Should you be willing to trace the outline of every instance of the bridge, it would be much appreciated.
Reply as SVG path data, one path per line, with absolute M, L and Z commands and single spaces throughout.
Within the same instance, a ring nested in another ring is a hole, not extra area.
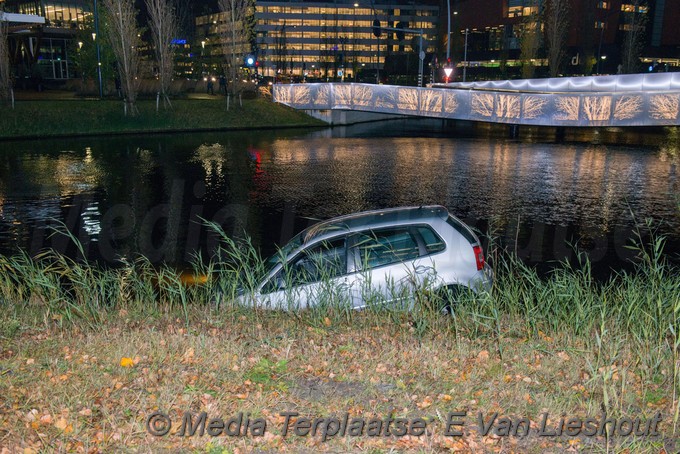
M 313 111 L 334 110 L 347 110 L 416 116 L 522 125 L 575 127 L 630 126 L 665 126 L 680 125 L 680 73 L 651 73 L 627 75 L 574 77 L 437 84 L 425 88 L 354 83 L 328 83 L 276 84 L 273 88 L 273 100 L 297 109 Z

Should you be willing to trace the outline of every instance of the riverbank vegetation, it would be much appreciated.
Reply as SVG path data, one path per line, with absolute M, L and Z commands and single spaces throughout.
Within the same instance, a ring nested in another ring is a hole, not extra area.
M 680 272 L 664 261 L 662 238 L 636 245 L 639 258 L 635 272 L 617 274 L 604 283 L 594 280 L 586 257 L 576 266 L 564 264 L 544 279 L 513 255 L 491 247 L 488 255 L 497 273 L 492 294 L 462 294 L 452 315 L 441 315 L 437 298 L 423 291 L 413 312 L 380 306 L 377 295 L 371 309 L 357 313 L 335 303 L 332 294 L 323 308 L 293 313 L 268 312 L 238 307 L 224 297 L 241 284 L 247 287 L 262 264 L 256 251 L 225 239 L 219 262 L 196 266 L 195 275 L 209 276 L 207 283 L 189 285 L 169 268 L 154 268 L 144 259 L 109 270 L 56 255 L 0 257 L 0 393 L 3 397 L 1 444 L 14 448 L 96 451 L 184 449 L 199 452 L 233 452 L 252 449 L 293 452 L 327 450 L 386 452 L 390 450 L 486 452 L 661 452 L 676 452 L 680 384 Z M 313 417 L 341 416 L 426 418 L 428 434 L 405 437 L 333 437 L 281 435 L 285 410 Z M 649 421 L 660 413 L 657 436 L 623 436 L 605 431 L 601 436 L 539 436 L 537 432 L 546 413 L 550 432 L 558 426 L 560 418 L 611 418 Z M 241 412 L 268 422 L 264 436 L 181 437 L 178 433 L 185 410 L 227 420 Z M 478 420 L 480 411 L 486 424 L 497 411 L 500 417 L 530 418 L 532 430 L 527 436 L 480 435 Z M 166 437 L 155 437 L 146 432 L 146 418 L 155 411 L 168 412 L 174 424 Z M 462 437 L 445 435 L 448 412 L 466 411 Z
M 176 131 L 217 130 L 263 128 L 321 126 L 325 124 L 303 113 L 261 98 L 242 100 L 243 106 L 233 103 L 227 111 L 225 99 L 221 97 L 214 99 L 181 99 L 173 100 L 173 109 L 163 110 L 156 112 L 156 100 L 140 100 L 136 104 L 140 114 L 135 117 L 125 116 L 123 102 L 116 100 L 52 100 L 22 101 L 17 103 L 15 109 L 6 109 L 0 119 L 0 139 L 23 138 L 38 138 L 62 136 Z

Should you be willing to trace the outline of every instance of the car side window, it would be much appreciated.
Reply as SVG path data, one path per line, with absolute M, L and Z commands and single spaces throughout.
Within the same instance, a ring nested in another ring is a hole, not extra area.
M 263 293 L 268 293 L 294 286 L 310 284 L 327 279 L 332 279 L 347 273 L 346 241 L 344 237 L 334 240 L 324 241 L 308 249 L 303 251 L 285 265 L 263 288 Z
M 419 257 L 420 253 L 417 241 L 416 240 L 408 227 L 369 231 L 360 233 L 356 237 L 354 246 L 358 251 L 361 269 L 366 269 L 401 262 Z
M 445 244 L 441 238 L 429 227 L 424 226 L 420 226 L 416 228 L 425 243 L 426 254 L 431 254 L 443 251 L 445 248 Z

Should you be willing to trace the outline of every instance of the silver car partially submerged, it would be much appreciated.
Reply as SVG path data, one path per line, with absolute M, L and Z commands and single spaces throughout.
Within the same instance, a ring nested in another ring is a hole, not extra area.
M 238 298 L 241 304 L 273 309 L 294 310 L 325 304 L 342 304 L 355 309 L 362 309 L 373 304 L 382 305 L 401 305 L 406 308 L 413 307 L 416 292 L 436 292 L 449 298 L 461 290 L 470 289 L 476 292 L 491 290 L 492 274 L 485 260 L 480 241 L 471 229 L 441 206 L 424 206 L 368 211 L 335 218 L 316 224 L 298 234 L 274 256 L 266 261 L 264 277 L 249 291 L 242 291 Z

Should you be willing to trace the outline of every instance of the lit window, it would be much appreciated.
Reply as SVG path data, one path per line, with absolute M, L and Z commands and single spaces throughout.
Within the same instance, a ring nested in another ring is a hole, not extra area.
M 538 6 L 532 6 L 528 7 L 525 7 L 523 8 L 522 15 L 527 16 L 529 16 L 533 14 L 537 14 L 538 12 Z
M 522 15 L 522 7 L 520 6 L 513 6 L 508 9 L 508 17 L 521 17 Z

